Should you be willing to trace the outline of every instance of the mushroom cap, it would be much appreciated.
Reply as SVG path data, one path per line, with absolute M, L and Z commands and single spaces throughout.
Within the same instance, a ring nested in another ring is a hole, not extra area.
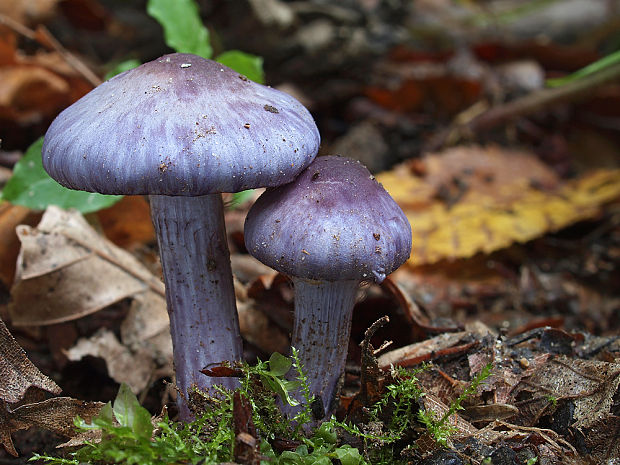
M 223 192 L 234 192 L 256 187 L 280 185 L 289 182 L 315 158 L 320 142 L 318 130 L 308 110 L 290 95 L 251 81 L 224 65 L 190 54 L 175 54 L 167 55 L 116 76 L 96 88 L 59 114 L 46 133 L 42 152 L 44 169 L 57 181 L 68 188 L 110 194 L 150 194 L 192 196 Z
M 299 278 L 328 281 L 349 280 L 372 280 L 380 282 L 409 258 L 412 244 L 411 227 L 404 213 L 383 187 L 360 162 L 346 158 L 327 156 L 318 158 L 292 183 L 265 191 L 251 208 L 247 216 L 245 226 L 245 243 L 249 253 L 265 264 L 285 274 Z

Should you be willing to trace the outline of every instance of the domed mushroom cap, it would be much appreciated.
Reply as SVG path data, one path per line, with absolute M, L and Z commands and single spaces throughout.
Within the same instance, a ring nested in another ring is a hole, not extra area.
M 317 158 L 293 183 L 268 190 L 260 196 L 247 215 L 245 226 L 245 241 L 248 251 L 263 263 L 283 273 L 300 278 L 331 281 L 346 280 L 374 280 L 379 282 L 406 261 L 411 252 L 412 234 L 410 224 L 398 205 L 361 163 L 345 158 L 329 156 Z
M 170 54 L 114 77 L 96 88 L 59 114 L 47 131 L 43 148 L 43 165 L 47 172 L 62 185 L 75 189 L 111 194 L 200 195 L 223 192 L 233 192 L 261 186 L 274 186 L 289 182 L 312 161 L 318 151 L 320 137 L 313 119 L 305 107 L 288 94 L 253 82 L 236 72 L 218 63 L 190 54 Z

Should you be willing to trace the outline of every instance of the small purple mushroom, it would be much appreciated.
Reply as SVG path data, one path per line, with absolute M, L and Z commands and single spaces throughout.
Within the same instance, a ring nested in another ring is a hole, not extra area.
M 107 194 L 150 194 L 151 212 L 159 243 L 173 343 L 177 386 L 185 393 L 193 384 L 207 389 L 212 381 L 198 371 L 206 366 L 223 360 L 236 361 L 243 357 L 220 193 L 288 183 L 315 158 L 321 139 L 312 117 L 304 106 L 287 94 L 253 82 L 221 64 L 190 54 L 170 54 L 119 75 L 102 84 L 65 110 L 55 119 L 46 134 L 42 152 L 44 169 L 59 183 L 69 188 Z M 179 400 L 181 419 L 188 420 L 192 416 L 183 401 Z M 235 387 L 234 379 L 219 379 L 219 384 Z
M 311 392 L 322 402 L 324 418 L 331 415 L 337 393 L 338 381 L 344 370 L 350 333 L 352 312 L 359 284 L 363 281 L 381 281 L 408 259 L 411 250 L 412 234 L 410 225 L 402 210 L 362 164 L 350 159 L 331 156 L 318 158 L 292 183 L 268 190 L 260 196 L 247 215 L 245 226 L 245 243 L 249 253 L 265 264 L 291 277 L 295 288 L 295 312 L 292 346 L 298 349 L 310 384 Z

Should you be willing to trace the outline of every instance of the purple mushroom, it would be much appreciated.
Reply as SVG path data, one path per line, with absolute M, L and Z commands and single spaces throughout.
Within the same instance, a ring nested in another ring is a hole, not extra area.
M 233 361 L 242 359 L 242 350 L 220 192 L 234 192 L 264 186 L 277 186 L 292 181 L 316 156 L 320 141 L 317 128 L 308 110 L 290 95 L 256 83 L 220 64 L 191 54 L 170 54 L 119 75 L 102 84 L 65 110 L 55 119 L 46 134 L 42 152 L 44 169 L 59 183 L 69 188 L 108 194 L 148 194 L 160 250 L 173 343 L 177 387 L 184 393 L 194 384 L 207 389 L 213 382 L 198 371 L 205 366 L 225 360 Z M 179 403 L 182 420 L 192 417 L 182 399 Z M 223 378 L 219 384 L 234 388 L 235 380 Z
M 311 392 L 322 402 L 324 418 L 332 414 L 339 379 L 344 370 L 350 333 L 352 312 L 359 284 L 363 281 L 381 281 L 408 259 L 411 249 L 412 235 L 410 225 L 402 210 L 362 164 L 350 159 L 330 156 L 317 158 L 293 183 L 268 190 L 260 196 L 247 215 L 245 226 L 245 243 L 249 253 L 265 264 L 291 277 L 295 288 L 295 311 L 292 346 L 298 349 L 310 384 Z

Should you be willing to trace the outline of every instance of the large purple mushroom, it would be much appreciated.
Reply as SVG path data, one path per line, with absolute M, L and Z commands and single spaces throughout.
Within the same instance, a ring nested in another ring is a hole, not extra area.
M 265 264 L 291 277 L 295 288 L 295 311 L 292 346 L 298 349 L 310 384 L 311 392 L 322 402 L 324 418 L 332 414 L 337 391 L 338 381 L 344 370 L 350 333 L 352 312 L 359 284 L 363 281 L 381 281 L 408 259 L 411 250 L 412 236 L 410 225 L 402 210 L 362 164 L 347 158 L 330 156 L 317 158 L 293 183 L 268 190 L 260 196 L 247 215 L 245 226 L 245 241 L 248 252 Z
M 68 188 L 108 194 L 148 194 L 160 250 L 173 343 L 177 386 L 185 393 L 193 385 L 207 389 L 212 381 L 198 371 L 211 363 L 242 359 L 242 349 L 220 193 L 288 183 L 315 158 L 321 140 L 317 128 L 308 110 L 290 95 L 256 83 L 220 64 L 191 54 L 170 54 L 119 75 L 102 84 L 65 110 L 55 119 L 46 134 L 43 149 L 43 166 L 54 179 Z M 192 418 L 182 399 L 180 403 L 181 419 Z M 234 379 L 219 379 L 219 384 L 234 388 Z

